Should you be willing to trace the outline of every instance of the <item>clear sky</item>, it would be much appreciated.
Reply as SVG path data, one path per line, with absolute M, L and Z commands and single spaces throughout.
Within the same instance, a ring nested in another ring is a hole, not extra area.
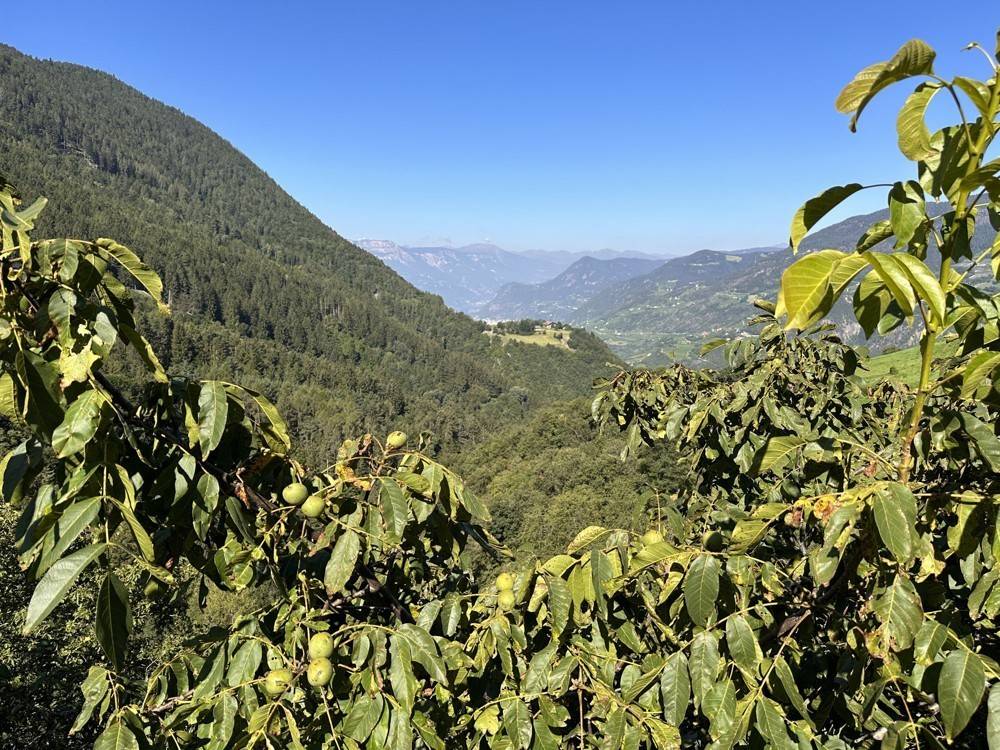
M 951 13 L 942 2 L 637 2 L 471 1 L 233 2 L 46 2 L 5 6 L 0 39 L 30 54 L 98 67 L 201 120 L 238 147 L 323 220 L 348 237 L 388 238 L 404 243 L 493 241 L 511 249 L 620 249 L 679 252 L 707 247 L 726 249 L 782 242 L 791 216 L 800 201 L 830 184 L 908 178 L 908 164 L 895 153 L 894 115 L 904 89 L 870 107 L 853 137 L 832 103 L 841 86 L 862 66 L 888 57 L 906 39 L 919 35 L 939 50 L 938 72 L 985 74 L 983 58 L 960 49 L 975 38 L 992 48 L 1000 7 L 976 2 L 971 12 Z M 874 197 L 855 200 L 840 216 L 882 207 Z

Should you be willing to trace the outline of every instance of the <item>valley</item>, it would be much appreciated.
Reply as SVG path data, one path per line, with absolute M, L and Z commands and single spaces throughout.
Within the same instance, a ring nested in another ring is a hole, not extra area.
M 717 364 L 717 360 L 700 356 L 701 345 L 709 340 L 747 335 L 746 321 L 754 315 L 751 303 L 758 298 L 774 300 L 783 271 L 797 258 L 785 246 L 725 251 L 704 250 L 666 259 L 622 257 L 614 258 L 583 257 L 547 280 L 533 282 L 515 281 L 500 286 L 489 301 L 469 307 L 470 314 L 491 321 L 528 319 L 564 322 L 594 332 L 622 359 L 630 363 L 653 366 L 679 362 L 695 365 Z M 888 210 L 849 217 L 810 234 L 801 246 L 807 252 L 828 248 L 846 250 L 853 248 L 858 236 L 871 225 L 888 219 Z M 848 301 L 841 302 L 831 315 L 846 340 L 863 346 L 866 340 Z M 989 248 L 997 235 L 985 213 L 978 214 L 973 253 Z M 909 347 L 916 342 L 916 331 L 905 326 L 886 338 L 883 346 Z M 989 288 L 996 286 L 988 264 L 974 267 L 969 278 Z M 464 276 L 453 276 L 446 267 L 439 268 L 435 283 L 443 287 L 462 287 Z M 543 259 L 528 269 L 539 276 L 553 272 Z M 467 265 L 462 274 L 477 275 Z M 409 279 L 419 287 L 421 278 Z M 889 246 L 883 242 L 876 249 L 883 250 Z

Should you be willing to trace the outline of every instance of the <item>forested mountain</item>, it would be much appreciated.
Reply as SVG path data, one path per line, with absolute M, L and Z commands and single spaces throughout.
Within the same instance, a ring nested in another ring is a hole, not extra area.
M 696 362 L 701 345 L 708 339 L 731 337 L 740 333 L 751 313 L 748 303 L 759 297 L 774 300 L 783 271 L 797 258 L 788 250 L 766 250 L 727 254 L 704 251 L 670 261 L 656 271 L 609 288 L 584 305 L 567 322 L 588 327 L 600 336 L 621 356 L 630 361 L 657 364 L 676 360 Z M 874 223 L 888 218 L 888 209 L 852 217 L 815 232 L 803 242 L 799 253 L 828 248 L 848 250 L 854 247 L 859 236 Z M 849 294 L 834 310 L 830 317 L 847 339 L 855 343 L 864 343 L 864 337 L 850 310 Z M 989 225 L 986 214 L 981 212 L 974 241 L 974 252 L 979 252 L 991 243 L 996 234 Z M 885 345 L 906 346 L 915 344 L 915 330 L 904 325 L 883 340 Z M 971 278 L 978 284 L 988 288 L 993 284 L 988 266 L 977 268 Z M 933 257 L 928 262 L 935 267 L 937 262 Z M 938 206 L 936 213 L 943 212 L 945 206 Z
M 625 258 L 599 259 L 588 256 L 578 260 L 556 277 L 542 283 L 511 283 L 502 287 L 491 301 L 480 309 L 481 316 L 488 320 L 505 320 L 526 318 L 560 320 L 572 320 L 581 305 L 609 286 L 649 272 L 663 264 L 663 259 L 643 258 Z
M 430 429 L 447 445 L 474 439 L 484 428 L 518 418 L 536 404 L 589 392 L 591 380 L 613 356 L 594 337 L 574 336 L 574 350 L 500 343 L 484 335 L 482 324 L 448 309 L 440 298 L 417 290 L 378 260 L 326 227 L 240 152 L 200 123 L 103 73 L 69 64 L 37 60 L 0 46 L 0 167 L 27 198 L 45 194 L 50 201 L 38 231 L 55 236 L 111 236 L 135 249 L 162 274 L 173 314 L 168 318 L 150 315 L 155 344 L 172 370 L 240 380 L 273 396 L 311 452 L 330 455 L 343 435 L 396 423 L 411 430 Z
M 604 285 L 568 284 L 556 294 L 549 290 L 554 282 L 538 285 L 519 285 L 506 288 L 488 309 L 491 317 L 543 317 L 583 326 L 599 335 L 618 355 L 631 362 L 654 365 L 672 361 L 700 362 L 699 349 L 706 340 L 739 335 L 752 311 L 748 304 L 758 297 L 774 299 L 783 272 L 796 258 L 787 248 L 764 247 L 726 252 L 704 250 L 664 261 L 649 272 Z M 848 218 L 813 233 L 802 244 L 800 253 L 828 248 L 853 249 L 859 237 L 870 225 L 888 218 L 888 209 Z M 842 300 L 830 316 L 850 342 L 863 343 L 865 338 L 849 309 L 849 300 Z M 974 253 L 985 249 L 996 235 L 983 211 L 978 217 L 979 226 L 973 242 Z M 885 345 L 906 346 L 914 344 L 914 330 L 903 326 L 884 339 Z M 979 268 L 970 276 L 974 282 L 989 289 L 992 284 L 988 266 Z M 946 204 L 927 207 L 932 216 L 946 211 Z

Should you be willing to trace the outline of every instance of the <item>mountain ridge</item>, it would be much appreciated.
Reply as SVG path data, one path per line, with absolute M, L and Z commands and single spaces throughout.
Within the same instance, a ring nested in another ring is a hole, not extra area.
M 446 445 L 473 440 L 492 424 L 513 420 L 537 404 L 587 393 L 592 379 L 614 355 L 591 337 L 575 336 L 576 350 L 491 342 L 482 324 L 447 308 L 436 296 L 417 290 L 382 262 L 326 226 L 235 147 L 192 118 L 105 73 L 69 63 L 36 60 L 5 45 L 0 52 L 0 168 L 25 196 L 46 195 L 50 202 L 38 225 L 38 236 L 110 236 L 133 248 L 161 274 L 174 315 L 165 319 L 151 313 L 148 322 L 167 366 L 176 371 L 238 379 L 271 395 L 289 418 L 312 455 L 330 455 L 344 436 L 397 424 L 411 430 L 431 429 Z M 557 377 L 537 378 L 539 371 L 555 372 Z

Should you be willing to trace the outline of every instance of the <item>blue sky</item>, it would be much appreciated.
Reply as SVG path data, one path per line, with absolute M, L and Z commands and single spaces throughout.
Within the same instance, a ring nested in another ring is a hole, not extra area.
M 908 178 L 909 164 L 895 153 L 894 117 L 903 87 L 866 110 L 859 134 L 851 135 L 832 103 L 841 86 L 862 66 L 888 57 L 906 39 L 919 35 L 939 50 L 938 73 L 985 75 L 985 60 L 960 49 L 974 38 L 991 47 L 1000 11 L 949 14 L 941 3 L 835 2 L 355 2 L 277 3 L 47 2 L 40 6 L 24 2 L 5 9 L 0 39 L 30 54 L 98 67 L 201 120 L 246 153 L 307 207 L 347 237 L 389 238 L 405 243 L 493 241 L 511 249 L 621 249 L 674 252 L 771 244 L 785 239 L 791 214 L 803 199 L 831 184 Z M 840 216 L 882 207 L 880 197 L 856 199 Z

